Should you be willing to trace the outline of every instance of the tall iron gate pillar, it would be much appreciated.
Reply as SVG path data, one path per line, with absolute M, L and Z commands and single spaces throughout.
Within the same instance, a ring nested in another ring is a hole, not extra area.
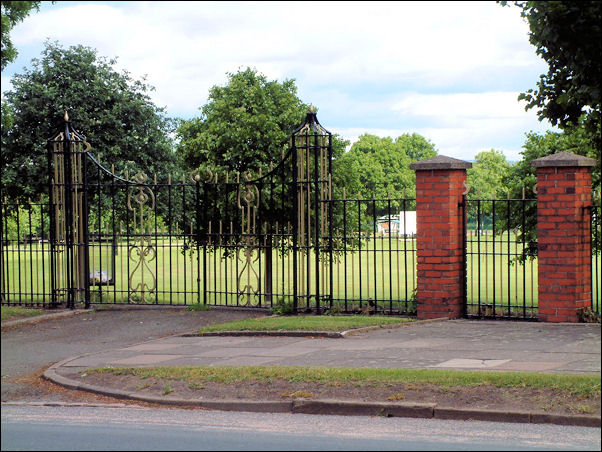
M 50 237 L 51 241 L 51 303 L 56 305 L 64 302 L 67 308 L 74 309 L 76 304 L 83 302 L 88 309 L 90 303 L 89 276 L 88 236 L 86 188 L 85 178 L 86 168 L 85 153 L 91 148 L 84 136 L 73 128 L 66 111 L 63 125 L 48 141 L 49 155 L 51 223 Z
M 294 304 L 296 312 L 299 299 L 305 299 L 305 309 L 311 309 L 311 300 L 314 300 L 316 313 L 320 315 L 324 301 L 332 308 L 332 236 L 331 232 L 332 208 L 331 200 L 332 196 L 332 134 L 320 125 L 312 105 L 303 123 L 292 132 L 293 182 L 295 188 L 293 236 L 293 266 Z

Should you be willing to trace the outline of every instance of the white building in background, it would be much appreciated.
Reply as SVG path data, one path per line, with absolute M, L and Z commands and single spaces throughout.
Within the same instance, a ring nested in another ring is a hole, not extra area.
M 377 232 L 380 234 L 388 234 L 397 235 L 400 237 L 406 236 L 407 237 L 414 237 L 417 231 L 416 226 L 416 211 L 401 211 L 398 215 L 384 216 L 377 218 Z
M 398 235 L 401 236 L 412 237 L 416 236 L 417 232 L 416 211 L 401 211 L 399 214 L 399 228 Z

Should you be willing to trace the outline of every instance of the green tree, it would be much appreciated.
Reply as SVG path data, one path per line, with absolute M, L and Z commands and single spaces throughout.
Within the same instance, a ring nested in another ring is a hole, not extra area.
M 504 178 L 502 184 L 510 189 L 512 197 L 520 197 L 523 189 L 530 195 L 537 181 L 536 170 L 531 164 L 533 160 L 550 155 L 562 152 L 568 152 L 589 157 L 596 158 L 597 151 L 589 133 L 582 127 L 570 131 L 558 132 L 548 132 L 541 134 L 531 132 L 526 135 L 526 140 L 521 151 L 522 159 L 511 167 L 510 171 Z M 600 166 L 598 165 L 592 170 L 592 187 L 600 189 Z
M 536 53 L 544 59 L 549 66 L 548 74 L 542 74 L 536 88 L 521 94 L 518 99 L 527 101 L 526 109 L 536 108 L 540 120 L 546 119 L 565 130 L 582 125 L 591 136 L 599 155 L 601 145 L 600 139 L 602 67 L 602 36 L 601 32 L 602 14 L 602 2 L 597 1 L 518 1 L 513 3 L 522 9 L 521 14 L 529 23 L 530 30 L 529 37 L 530 43 L 536 47 Z
M 142 80 L 135 80 L 126 71 L 119 73 L 112 68 L 116 61 L 98 56 L 96 50 L 82 46 L 63 48 L 57 43 L 47 42 L 40 59 L 33 59 L 31 68 L 12 77 L 13 89 L 5 94 L 7 107 L 12 111 L 12 124 L 2 124 L 2 173 L 3 195 L 16 200 L 37 199 L 40 194 L 47 192 L 48 174 L 46 141 L 62 124 L 64 114 L 67 110 L 77 129 L 84 133 L 92 147 L 92 155 L 102 155 L 102 161 L 114 165 L 116 172 L 122 173 L 127 169 L 132 173 L 141 170 L 148 175 L 155 173 L 164 178 L 175 168 L 175 156 L 168 133 L 173 130 L 171 119 L 165 118 L 164 109 L 154 106 L 148 94 L 153 89 Z
M 181 123 L 177 130 L 177 152 L 183 167 L 199 168 L 201 178 L 205 180 L 208 170 L 217 175 L 219 182 L 224 182 L 227 175 L 230 182 L 236 181 L 236 173 L 243 175 L 240 180 L 244 181 L 248 172 L 253 180 L 258 177 L 260 171 L 265 177 L 272 167 L 276 168 L 290 148 L 292 132 L 302 124 L 311 107 L 297 97 L 297 88 L 293 79 L 287 79 L 282 82 L 269 80 L 255 69 L 247 68 L 234 73 L 228 73 L 226 85 L 213 86 L 210 90 L 207 103 L 200 108 L 201 116 Z M 292 162 L 289 158 L 286 165 L 278 169 L 278 176 L 264 179 L 265 183 L 255 185 L 262 201 L 257 213 L 258 227 L 263 227 L 263 221 L 273 227 L 276 222 L 290 221 L 293 198 L 290 185 L 282 183 L 292 181 Z M 202 196 L 211 199 L 210 210 L 203 214 L 208 218 L 213 218 L 213 227 L 217 229 L 219 221 L 226 225 L 239 223 L 238 196 L 245 188 L 216 184 L 204 184 Z M 333 134 L 333 157 L 335 161 L 343 152 L 347 142 Z
M 478 202 L 469 202 L 467 205 L 467 221 L 469 229 L 491 229 L 492 225 L 493 199 L 506 198 L 508 193 L 507 187 L 503 183 L 504 179 L 508 174 L 510 170 L 510 164 L 503 153 L 494 149 L 477 153 L 473 167 L 467 170 L 467 183 L 469 190 L 467 197 L 468 200 L 481 200 Z M 497 220 L 496 226 L 500 224 Z
M 415 210 L 414 201 L 402 201 L 415 197 L 415 172 L 408 167 L 414 161 L 432 157 L 438 154 L 433 144 L 419 134 L 405 134 L 394 139 L 390 137 L 383 138 L 369 134 L 363 134 L 351 147 L 349 151 L 342 155 L 336 163 L 333 177 L 335 198 L 353 200 L 342 205 L 341 202 L 335 203 L 334 227 L 339 229 L 343 226 L 341 220 L 345 208 L 345 226 L 348 231 L 360 230 L 369 234 L 374 231 L 376 218 L 386 215 L 397 215 L 400 210 Z
M 282 82 L 275 80 L 269 80 L 255 69 L 247 68 L 236 73 L 228 73 L 228 82 L 223 86 L 213 86 L 210 90 L 207 104 L 200 108 L 201 116 L 181 123 L 177 130 L 178 145 L 176 149 L 185 167 L 194 168 L 199 167 L 223 174 L 227 172 L 250 172 L 256 175 L 260 168 L 265 175 L 271 164 L 276 166 L 282 159 L 283 153 L 289 151 L 291 132 L 302 123 L 310 107 L 297 97 L 297 88 L 293 79 L 287 79 Z M 333 142 L 336 155 L 341 153 L 347 143 L 335 136 Z
M 7 65 L 16 59 L 18 52 L 14 47 L 10 38 L 10 33 L 13 27 L 18 23 L 22 21 L 34 10 L 39 11 L 40 1 L 1 1 L 1 47 L 0 62 L 1 70 L 4 70 Z
M 564 133 L 528 134 L 523 153 L 523 160 L 513 167 L 506 181 L 516 198 L 525 186 L 528 191 L 536 184 L 536 174 L 531 165 L 533 159 L 559 152 L 566 151 L 595 158 L 598 163 L 592 174 L 592 188 L 599 193 L 602 140 L 601 131 L 602 40 L 601 26 L 602 20 L 602 3 L 598 1 L 552 1 L 515 1 L 514 5 L 522 9 L 521 16 L 527 20 L 530 29 L 529 42 L 536 47 L 536 53 L 548 63 L 548 73 L 541 75 L 536 88 L 520 94 L 519 100 L 527 100 L 526 111 L 535 107 L 540 120 L 548 119 L 552 124 L 560 127 Z M 527 213 L 526 237 L 535 243 L 536 233 L 536 209 L 532 205 Z M 521 228 L 522 212 L 513 211 L 510 227 Z M 534 246 L 529 248 L 531 256 L 536 254 Z M 506 1 L 500 1 L 501 5 L 507 5 Z M 600 250 L 600 244 L 594 245 Z
M 510 165 L 503 153 L 494 149 L 481 152 L 476 155 L 474 164 L 471 168 L 467 170 L 467 184 L 470 188 L 468 195 L 468 199 L 494 199 L 506 195 L 506 189 L 502 182 L 508 174 L 510 170 Z
M 524 192 L 527 199 L 535 197 L 534 190 L 537 180 L 537 171 L 530 163 L 535 159 L 562 152 L 569 152 L 594 158 L 598 151 L 595 147 L 591 135 L 582 126 L 570 131 L 566 130 L 562 132 L 528 133 L 521 153 L 523 159 L 511 166 L 510 170 L 502 180 L 502 186 L 507 187 L 512 198 L 522 198 Z M 519 238 L 531 243 L 525 253 L 530 256 L 535 256 L 537 252 L 536 244 L 537 230 L 537 207 L 536 202 L 525 204 L 525 212 L 522 211 L 522 205 L 512 204 L 512 208 L 510 222 L 499 221 L 499 231 L 508 228 L 513 229 L 519 232 Z M 598 192 L 600 185 L 600 166 L 598 165 L 592 170 L 592 185 Z M 503 219 L 506 214 L 502 214 L 498 217 Z
M 340 157 L 335 168 L 335 178 L 338 196 L 344 187 L 346 192 L 351 195 L 360 194 L 377 198 L 401 198 L 405 195 L 410 198 L 415 196 L 415 172 L 408 167 L 412 162 L 432 157 L 438 154 L 435 147 L 430 141 L 415 133 L 401 135 L 395 139 L 388 137 L 381 138 L 370 134 L 361 135 L 358 140 L 352 145 L 350 150 Z

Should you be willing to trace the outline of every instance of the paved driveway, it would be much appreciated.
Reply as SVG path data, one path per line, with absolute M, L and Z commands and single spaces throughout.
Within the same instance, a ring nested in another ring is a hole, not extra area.
M 40 372 L 44 368 L 63 359 L 77 355 L 130 346 L 142 342 L 172 335 L 190 332 L 206 325 L 260 315 L 256 312 L 242 311 L 188 311 L 177 308 L 162 308 L 164 309 L 108 310 L 84 312 L 74 316 L 59 318 L 38 323 L 8 328 L 3 328 L 1 340 L 1 372 L 2 376 L 1 401 L 14 400 L 60 399 L 61 394 L 47 394 L 45 389 L 20 380 Z

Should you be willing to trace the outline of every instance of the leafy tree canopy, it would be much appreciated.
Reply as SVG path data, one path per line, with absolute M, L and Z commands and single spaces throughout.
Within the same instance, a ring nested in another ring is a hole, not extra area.
M 265 175 L 271 164 L 276 165 L 281 161 L 283 153 L 289 151 L 291 132 L 303 122 L 310 107 L 298 98 L 294 79 L 287 79 L 280 83 L 275 80 L 270 81 L 255 69 L 247 68 L 236 73 L 228 73 L 228 82 L 223 86 L 213 86 L 210 91 L 207 104 L 200 108 L 201 112 L 200 117 L 181 122 L 177 132 L 178 140 L 177 153 L 183 161 L 182 166 L 190 168 L 202 167 L 220 172 L 244 172 L 249 171 L 256 174 L 261 167 Z M 335 155 L 342 153 L 346 143 L 335 135 L 333 142 Z
M 0 62 L 1 70 L 4 70 L 7 65 L 16 59 L 18 52 L 14 47 L 10 38 L 10 33 L 13 27 L 24 19 L 33 10 L 39 11 L 40 1 L 1 1 L 1 47 Z
M 359 193 L 365 196 L 373 196 L 377 198 L 386 198 L 387 194 L 394 198 L 402 198 L 405 192 L 407 197 L 413 197 L 415 193 L 415 172 L 408 167 L 412 162 L 436 156 L 437 152 L 434 145 L 427 139 L 415 133 L 405 134 L 394 139 L 390 137 L 383 138 L 368 134 L 361 135 L 348 152 L 341 156 L 335 167 L 335 188 L 340 197 L 340 190 L 344 187 L 349 197 Z
M 494 149 L 477 153 L 473 167 L 467 170 L 467 184 L 470 188 L 468 195 L 468 199 L 492 199 L 499 198 L 506 195 L 502 182 L 508 174 L 510 170 L 510 165 L 503 153 Z
M 537 170 L 530 164 L 535 159 L 562 152 L 567 152 L 599 159 L 599 151 L 596 147 L 591 134 L 586 131 L 584 127 L 580 127 L 570 130 L 566 130 L 562 132 L 548 132 L 544 134 L 528 133 L 521 153 L 524 159 L 511 166 L 502 181 L 502 186 L 509 190 L 512 198 L 521 198 L 524 189 L 526 199 L 535 197 L 533 189 L 537 181 Z M 519 238 L 531 242 L 526 253 L 534 257 L 537 252 L 536 242 L 537 232 L 537 203 L 530 203 L 524 206 L 526 211 L 522 211 L 522 206 L 512 205 L 511 217 L 508 224 L 505 220 L 499 221 L 499 231 L 509 228 L 520 231 Z M 596 191 L 600 191 L 600 165 L 593 167 L 592 176 L 592 185 Z M 600 243 L 594 243 L 594 250 L 600 250 Z M 504 219 L 503 213 L 497 217 Z
M 6 93 L 6 108 L 11 110 L 12 124 L 2 121 L 2 181 L 4 194 L 14 199 L 36 198 L 47 191 L 48 178 L 46 141 L 62 124 L 64 112 L 68 112 L 77 129 L 84 133 L 92 147 L 93 155 L 102 155 L 102 161 L 109 165 L 114 164 L 116 171 L 121 173 L 128 168 L 131 173 L 141 170 L 148 175 L 155 173 L 161 178 L 174 168 L 175 159 L 168 133 L 173 129 L 171 120 L 164 116 L 164 109 L 154 106 L 148 94 L 153 89 L 142 80 L 134 80 L 127 71 L 119 73 L 114 70 L 115 61 L 98 56 L 96 50 L 82 46 L 63 48 L 57 43 L 47 42 L 40 59 L 34 59 L 30 68 L 12 78 L 13 89 Z
M 523 156 L 522 160 L 513 165 L 503 179 L 503 186 L 509 188 L 513 197 L 520 197 L 524 186 L 528 194 L 532 193 L 533 188 L 537 181 L 536 170 L 531 164 L 532 160 L 561 152 L 568 152 L 593 158 L 600 159 L 599 152 L 591 138 L 591 136 L 582 126 L 569 131 L 559 132 L 548 132 L 544 134 L 528 133 L 521 154 Z M 600 164 L 592 169 L 592 187 L 600 189 Z
M 549 67 L 548 73 L 541 75 L 536 88 L 521 94 L 519 98 L 527 101 L 526 109 L 536 108 L 540 119 L 546 118 L 554 125 L 564 128 L 576 126 L 581 117 L 585 129 L 591 134 L 598 134 L 596 145 L 600 149 L 599 126 L 601 117 L 602 51 L 602 36 L 601 32 L 602 14 L 602 1 L 515 1 L 515 5 L 522 9 L 521 14 L 528 22 L 530 27 L 529 40 L 536 48 L 536 53 L 544 59 Z M 508 2 L 499 2 L 504 5 Z

